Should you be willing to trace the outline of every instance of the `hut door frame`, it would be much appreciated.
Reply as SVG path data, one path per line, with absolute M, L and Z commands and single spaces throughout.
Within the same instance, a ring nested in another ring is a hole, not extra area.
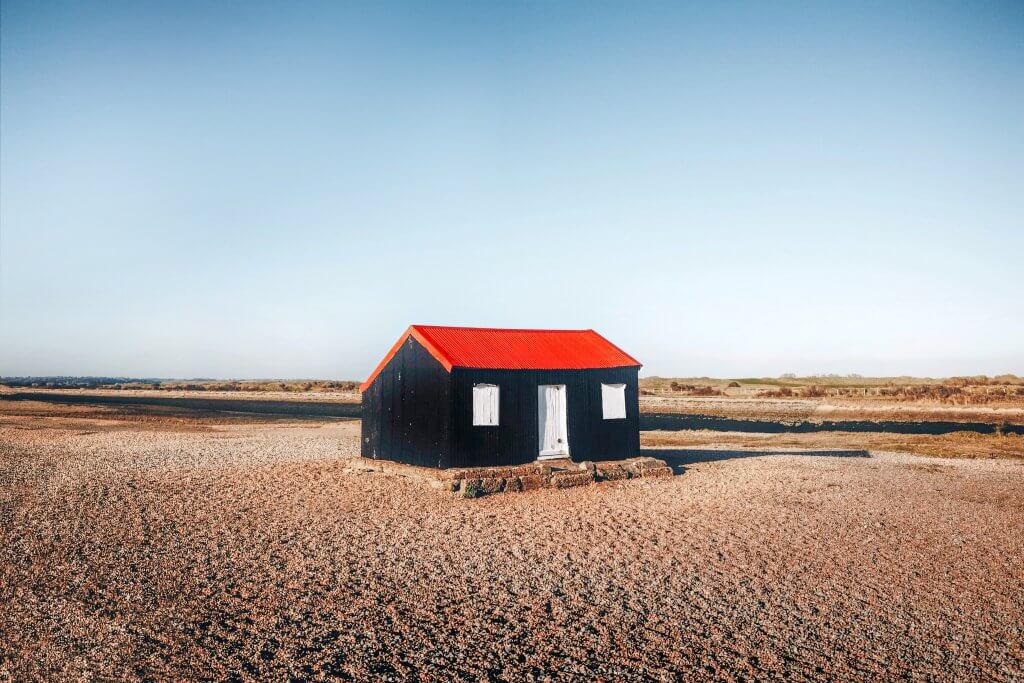
M 557 458 L 569 456 L 569 447 L 567 427 L 567 389 L 565 383 L 555 385 L 538 385 L 538 459 Z

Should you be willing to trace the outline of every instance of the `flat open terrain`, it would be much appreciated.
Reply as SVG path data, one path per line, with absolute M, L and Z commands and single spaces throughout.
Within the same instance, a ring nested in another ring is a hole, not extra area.
M 665 379 L 641 380 L 641 429 L 651 430 L 647 445 L 657 446 L 784 447 L 888 450 L 940 457 L 1000 458 L 1024 456 L 1024 397 L 1017 397 L 1018 385 L 985 385 L 970 387 L 913 384 L 867 388 L 861 391 L 911 391 L 909 396 L 880 396 L 870 393 L 860 396 L 764 397 L 765 386 L 728 387 L 726 380 L 713 380 L 718 386 L 686 384 L 680 387 L 696 387 L 696 391 L 719 391 L 722 396 L 698 397 L 684 395 L 692 389 L 673 390 Z M 308 392 L 271 390 L 245 391 L 89 388 L 85 389 L 0 388 L 0 401 L 9 401 L 11 411 L 17 403 L 62 402 L 83 406 L 107 404 L 124 419 L 152 422 L 176 413 L 237 420 L 240 413 L 266 414 L 266 419 L 324 417 L 357 417 L 361 410 L 358 393 L 338 390 Z M 937 400 L 912 393 L 921 387 L 968 391 Z M 795 393 L 820 393 L 821 387 L 797 385 Z M 964 400 L 989 401 L 983 405 L 963 404 Z M 828 391 L 851 393 L 852 389 L 840 387 Z
M 222 677 L 236 670 L 260 677 L 367 676 L 520 679 L 524 671 L 541 678 L 752 678 L 787 672 L 793 679 L 899 677 L 1022 680 L 1024 664 L 1024 459 L 934 459 L 805 443 L 811 450 L 773 449 L 778 443 L 687 442 L 685 433 L 643 435 L 653 453 L 675 465 L 677 476 L 464 500 L 395 475 L 356 472 L 347 466 L 358 448 L 358 422 L 336 420 L 280 420 L 151 409 L 0 402 L 0 679 Z
M 735 379 L 646 377 L 640 380 L 641 410 L 646 413 L 671 413 L 766 421 L 932 421 L 977 422 L 993 424 L 1024 424 L 1024 379 L 1013 375 L 965 377 L 939 378 L 837 376 Z M 6 393 L 43 391 L 56 395 L 199 400 L 207 399 L 301 403 L 360 403 L 355 381 L 291 380 L 239 381 L 168 380 L 113 383 L 87 378 L 8 378 L 0 387 L 0 397 Z
M 640 379 L 642 411 L 656 413 L 680 413 L 739 419 L 798 421 L 833 421 L 856 420 L 889 421 L 946 421 L 1024 424 L 1024 380 L 1011 374 L 999 377 L 920 378 L 906 377 L 878 378 L 848 377 L 816 377 L 773 379 L 755 378 L 736 380 L 701 378 L 670 379 L 653 377 Z

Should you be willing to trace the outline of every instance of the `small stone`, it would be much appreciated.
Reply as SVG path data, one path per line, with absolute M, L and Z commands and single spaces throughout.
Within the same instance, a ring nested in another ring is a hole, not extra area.
M 481 486 L 485 494 L 499 493 L 503 490 L 505 483 L 505 479 L 500 477 L 490 477 L 481 480 Z
M 667 466 L 661 467 L 649 467 L 642 469 L 641 477 L 645 478 L 651 478 L 670 477 L 674 474 L 672 468 Z
M 556 488 L 567 488 L 577 486 L 586 485 L 594 481 L 592 473 L 588 471 L 586 472 L 566 472 L 553 475 L 551 481 L 552 485 Z
M 526 491 L 539 489 L 545 486 L 543 478 L 539 475 L 531 475 L 527 476 L 520 477 L 521 486 L 521 490 Z

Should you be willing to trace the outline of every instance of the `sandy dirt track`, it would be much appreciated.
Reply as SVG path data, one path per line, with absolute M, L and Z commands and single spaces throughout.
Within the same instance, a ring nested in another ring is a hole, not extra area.
M 167 416 L 141 420 L 106 409 L 0 404 L 0 633 L 0 679 L 225 677 L 233 672 L 270 678 L 355 677 L 498 679 L 546 678 L 671 679 L 680 674 L 729 680 L 787 674 L 794 679 L 930 677 L 1011 681 L 1024 679 L 1024 460 L 934 460 L 908 455 L 666 449 L 654 453 L 676 463 L 677 477 L 462 500 L 393 475 L 353 473 L 345 467 L 358 448 L 358 423 L 337 421 L 269 422 Z

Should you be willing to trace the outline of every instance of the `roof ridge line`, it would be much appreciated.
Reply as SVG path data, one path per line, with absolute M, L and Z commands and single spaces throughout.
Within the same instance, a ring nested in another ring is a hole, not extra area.
M 501 327 L 482 327 L 426 324 L 416 324 L 409 326 L 415 328 L 453 329 L 462 330 L 495 331 L 529 332 L 595 332 L 594 328 L 523 328 Z

